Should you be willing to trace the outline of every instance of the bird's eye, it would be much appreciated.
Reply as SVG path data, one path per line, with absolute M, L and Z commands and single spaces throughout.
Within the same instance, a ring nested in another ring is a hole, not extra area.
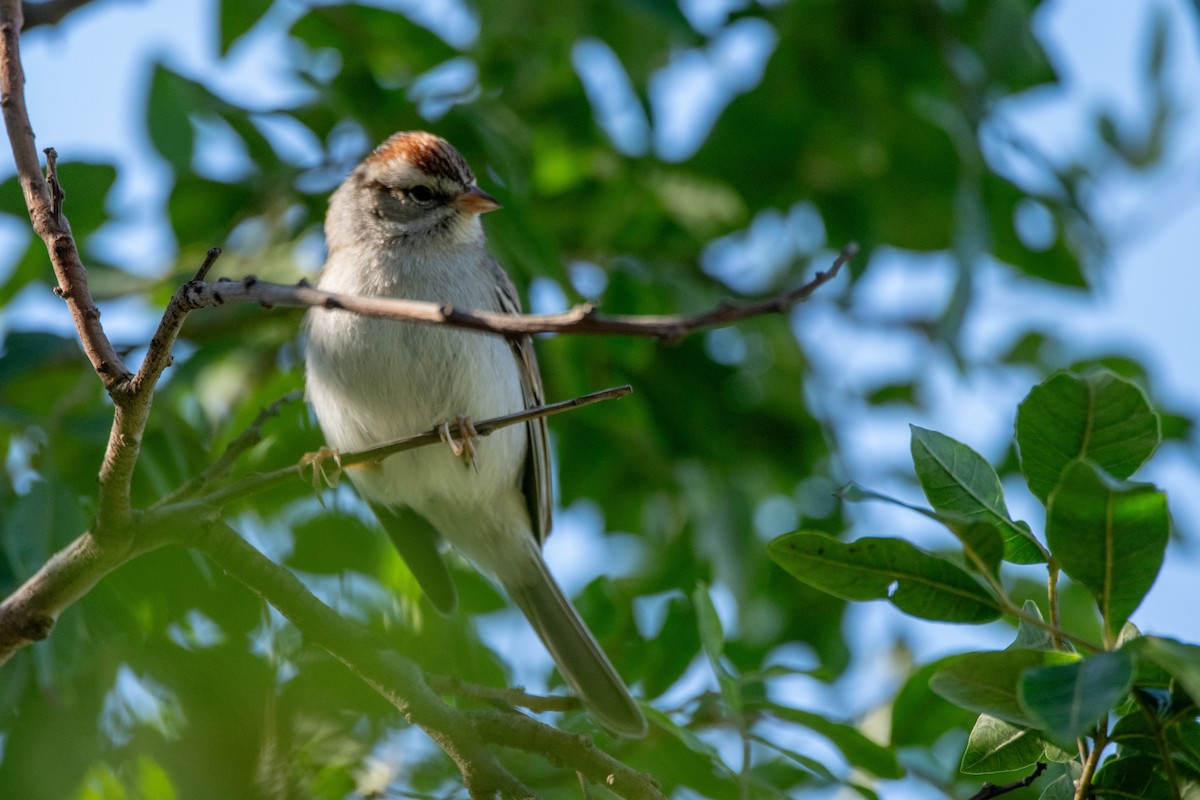
M 434 200 L 434 192 L 429 186 L 423 185 L 416 185 L 409 189 L 408 194 L 413 201 L 424 204 Z

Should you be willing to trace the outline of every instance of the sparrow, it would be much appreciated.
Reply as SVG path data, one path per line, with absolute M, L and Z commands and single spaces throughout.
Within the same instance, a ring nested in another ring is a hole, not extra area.
M 645 718 L 620 677 L 547 568 L 541 549 L 551 527 L 551 478 L 545 419 L 507 427 L 476 443 L 471 420 L 495 417 L 543 404 L 543 386 L 530 337 L 508 338 L 486 332 L 369 317 L 337 309 L 312 308 L 307 316 L 306 392 L 329 447 L 342 452 L 356 451 L 437 426 L 453 447 L 418 447 L 348 473 L 435 608 L 448 615 L 457 607 L 457 592 L 441 552 L 446 541 L 504 589 L 541 639 L 569 686 L 600 725 L 617 735 L 639 737 L 647 731 Z M 479 186 L 464 157 L 444 139 L 425 132 L 400 132 L 388 138 L 355 167 L 330 199 L 324 228 L 328 253 L 317 288 L 342 294 L 430 301 L 465 309 L 518 314 L 522 310 L 514 285 L 502 267 L 488 253 L 480 216 L 501 206 Z M 457 423 L 460 439 L 448 438 L 449 423 Z

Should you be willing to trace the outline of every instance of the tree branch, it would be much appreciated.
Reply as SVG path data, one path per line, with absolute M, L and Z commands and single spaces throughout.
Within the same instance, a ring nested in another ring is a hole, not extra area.
M 979 792 L 972 796 L 969 800 L 989 800 L 1031 785 L 1047 768 L 1047 764 L 1043 762 L 1038 762 L 1033 772 L 1023 779 L 1004 785 L 996 785 L 989 783 L 984 783 Z
M 297 464 L 265 473 L 253 473 L 196 500 L 215 508 L 222 508 L 232 502 L 295 481 L 308 466 L 320 471 L 320 457 L 306 458 Z M 499 429 L 541 417 L 552 416 L 602 401 L 622 397 L 632 392 L 632 388 L 626 385 L 599 391 L 553 404 L 532 407 L 518 412 L 473 423 L 476 431 L 481 437 L 489 435 Z M 345 454 L 329 454 L 330 458 L 336 461 L 339 469 L 378 461 L 397 453 L 442 442 L 437 426 L 429 430 L 357 452 Z M 155 504 L 152 508 L 162 508 L 181 495 L 178 491 Z M 460 433 L 457 424 L 451 423 L 448 428 L 453 436 Z M 319 486 L 319 475 L 314 475 L 313 484 Z
M 598 313 L 592 305 L 581 305 L 559 314 L 533 315 L 513 315 L 496 312 L 462 310 L 446 304 L 392 298 L 351 296 L 322 291 L 303 282 L 294 286 L 259 281 L 252 276 L 239 281 L 222 280 L 214 283 L 192 282 L 182 288 L 183 302 L 194 309 L 234 302 L 255 303 L 265 307 L 317 307 L 427 324 L 442 324 L 511 336 L 550 332 L 584 335 L 622 335 L 676 341 L 698 331 L 725 326 L 757 316 L 784 312 L 811 296 L 816 290 L 833 279 L 859 248 L 852 242 L 842 250 L 826 271 L 820 272 L 808 283 L 764 300 L 741 304 L 726 300 L 709 310 L 693 314 L 667 315 L 607 315 Z

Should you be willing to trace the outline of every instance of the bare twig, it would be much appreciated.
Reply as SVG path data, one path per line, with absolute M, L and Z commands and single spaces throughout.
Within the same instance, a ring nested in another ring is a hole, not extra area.
M 201 472 L 190 479 L 177 489 L 162 498 L 159 502 L 164 505 L 177 502 L 192 497 L 204 491 L 229 474 L 242 454 L 262 441 L 262 429 L 267 421 L 277 415 L 283 406 L 301 400 L 303 396 L 303 390 L 295 390 L 285 395 L 259 412 L 251 424 L 234 439 L 214 462 Z
M 207 505 L 222 508 L 230 503 L 279 486 L 294 482 L 313 461 L 306 458 L 298 464 L 269 472 L 246 475 L 235 483 L 224 487 L 198 499 Z M 601 401 L 618 398 L 630 393 L 632 388 L 627 385 L 603 390 L 549 405 L 532 407 L 519 412 L 473 423 L 479 436 L 486 436 L 502 428 L 525 422 L 535 418 L 555 415 Z M 434 427 L 428 431 L 412 435 L 362 451 L 337 455 L 337 461 L 342 468 L 378 461 L 397 453 L 442 442 L 438 427 Z M 459 435 L 458 424 L 450 424 L 449 429 L 452 435 Z M 162 501 L 153 508 L 160 507 Z
M 439 694 L 471 699 L 506 707 L 524 708 L 536 713 L 573 711 L 582 709 L 582 704 L 577 697 L 561 695 L 533 695 L 518 687 L 508 688 L 494 688 L 464 681 L 454 676 L 426 675 L 426 681 L 430 688 Z
M 88 290 L 87 276 L 66 220 L 61 217 L 59 203 L 53 197 L 47 180 L 40 168 L 32 128 L 29 121 L 24 95 L 25 78 L 20 60 L 19 35 L 23 20 L 20 0 L 0 0 L 0 92 L 4 101 L 0 103 L 18 175 L 35 232 L 46 244 L 58 282 L 56 293 L 67 302 L 86 354 L 109 392 L 113 394 L 128 377 L 128 372 L 99 323 L 99 312 Z
M 675 341 L 698 331 L 729 325 L 752 317 L 784 312 L 811 296 L 816 290 L 833 279 L 844 265 L 859 249 L 853 242 L 845 247 L 826 271 L 820 272 L 808 283 L 765 300 L 742 304 L 726 301 L 709 310 L 693 314 L 669 315 L 607 315 L 598 313 L 592 305 L 577 306 L 560 314 L 534 315 L 513 315 L 496 312 L 462 310 L 446 304 L 400 299 L 343 295 L 318 290 L 306 284 L 286 285 L 263 282 L 251 277 L 238 281 L 225 280 L 212 283 L 194 282 L 183 286 L 184 302 L 192 309 L 234 302 L 254 303 L 266 307 L 319 307 L 427 324 L 441 324 L 514 336 L 551 332 L 579 335 L 625 335 Z
M 1015 782 L 1003 785 L 996 785 L 985 782 L 979 791 L 968 800 L 988 800 L 1017 790 L 1031 785 L 1047 768 L 1047 764 L 1043 762 L 1038 762 L 1033 772 L 1024 778 Z

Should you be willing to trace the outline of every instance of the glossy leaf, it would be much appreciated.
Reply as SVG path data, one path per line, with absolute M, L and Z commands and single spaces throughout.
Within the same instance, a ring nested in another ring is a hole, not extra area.
M 1151 408 L 1141 389 L 1111 372 L 1099 371 L 1083 377 L 1062 371 L 1034 388 L 1019 406 L 1016 424 L 1016 437 L 1023 471 L 1031 491 L 1045 503 L 1073 461 L 1087 459 L 1116 478 L 1128 478 L 1155 451 L 1161 439 L 1159 417 Z
M 1059 484 L 1050 496 L 1047 512 L 1047 541 L 1063 571 L 1086 586 L 1096 600 L 1101 614 L 1110 632 L 1118 632 L 1153 584 L 1162 563 L 1169 534 L 1170 524 L 1165 494 L 1148 485 L 1115 485 L 1090 462 L 1074 461 L 1066 470 Z
M 985 622 L 1000 616 L 997 603 L 988 590 L 954 564 L 925 553 L 902 539 L 866 538 L 849 543 L 842 543 L 821 534 L 797 532 L 780 537 L 770 543 L 767 551 L 775 561 L 795 577 L 823 591 L 848 600 L 888 599 L 900 610 L 920 618 L 958 622 Z

